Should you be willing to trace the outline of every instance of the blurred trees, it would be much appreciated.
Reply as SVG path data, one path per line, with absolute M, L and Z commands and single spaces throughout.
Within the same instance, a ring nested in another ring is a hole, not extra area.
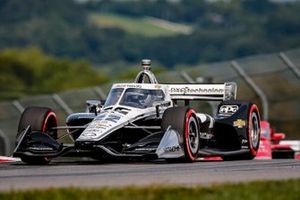
M 151 0 L 137 1 L 112 1 L 108 0 L 96 1 L 80 4 L 72 0 L 26 0 L 26 3 L 15 0 L 0 0 L 0 49 L 15 47 L 37 46 L 47 53 L 56 56 L 77 59 L 84 58 L 99 66 L 117 62 L 137 63 L 144 57 L 152 58 L 166 67 L 172 67 L 178 64 L 195 64 L 201 62 L 207 62 L 225 60 L 248 55 L 280 51 L 300 46 L 300 2 L 281 4 L 269 2 L 268 0 L 233 0 L 229 3 L 223 2 L 211 3 L 201 0 L 192 0 L 173 3 L 163 0 L 155 1 Z M 194 31 L 189 35 L 180 35 L 151 38 L 126 32 L 117 28 L 104 28 L 93 25 L 89 19 L 89 13 L 103 13 L 103 12 L 134 17 L 143 17 L 150 16 L 181 23 L 185 23 L 194 27 Z
M 195 31 L 190 35 L 186 35 L 174 37 L 139 40 L 140 54 L 150 55 L 168 67 L 181 63 L 190 64 L 194 64 L 200 62 L 205 62 L 225 60 L 248 55 L 280 51 L 286 49 L 295 48 L 300 46 L 300 29 L 299 25 L 300 21 L 300 2 L 288 3 L 276 3 L 265 0 L 232 0 L 228 2 L 219 1 L 215 3 L 210 3 L 203 0 L 197 0 L 181 1 L 178 3 L 169 3 L 165 0 L 153 1 L 149 0 L 130 2 L 119 2 L 107 0 L 97 2 L 93 1 L 85 5 L 89 11 L 118 13 L 118 14 L 136 17 L 150 16 L 181 23 L 186 23 L 195 27 Z M 135 57 L 140 56 L 137 53 Z M 163 53 L 160 49 L 164 49 Z
M 68 59 L 59 59 L 46 55 L 37 48 L 31 47 L 32 48 L 20 49 L 10 49 L 0 52 L 0 99 L 8 99 L 17 98 L 24 95 L 28 95 L 55 92 L 72 88 L 92 86 L 101 84 L 107 80 L 104 74 L 101 74 L 93 69 L 91 67 L 87 62 L 81 61 L 71 61 Z

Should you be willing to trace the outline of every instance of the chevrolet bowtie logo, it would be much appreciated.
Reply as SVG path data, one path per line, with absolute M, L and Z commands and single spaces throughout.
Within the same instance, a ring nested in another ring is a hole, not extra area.
M 235 127 L 242 128 L 247 125 L 246 124 L 245 120 L 240 119 L 236 119 L 238 120 L 234 121 L 233 126 Z

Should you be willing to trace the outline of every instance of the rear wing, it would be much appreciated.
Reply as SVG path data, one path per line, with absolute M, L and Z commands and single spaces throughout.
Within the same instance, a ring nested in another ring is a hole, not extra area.
M 208 100 L 215 101 L 234 100 L 236 99 L 237 89 L 237 84 L 234 82 L 227 82 L 223 84 L 170 84 L 168 85 L 169 89 L 169 93 L 170 95 L 172 100 Z

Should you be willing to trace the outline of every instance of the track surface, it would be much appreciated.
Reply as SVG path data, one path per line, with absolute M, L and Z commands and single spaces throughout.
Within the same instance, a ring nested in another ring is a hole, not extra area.
M 253 160 L 251 161 L 233 161 L 229 162 L 219 161 L 199 161 L 194 163 L 174 164 L 169 164 L 161 162 L 135 163 L 122 163 L 104 164 L 96 162 L 86 161 L 74 162 L 76 161 L 55 161 L 47 166 L 31 166 L 20 163 L 6 163 L 0 164 L 0 190 L 22 189 L 35 188 L 61 187 L 74 186 L 83 187 L 124 186 L 133 185 L 140 186 L 152 184 L 175 184 L 183 186 L 190 186 L 198 184 L 202 184 L 206 185 L 215 183 L 248 181 L 255 180 L 273 180 L 295 178 L 300 178 L 300 160 Z

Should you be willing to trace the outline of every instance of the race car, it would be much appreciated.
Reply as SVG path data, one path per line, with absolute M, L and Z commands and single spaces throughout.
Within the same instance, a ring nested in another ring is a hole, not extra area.
M 300 141 L 294 140 L 284 140 L 286 136 L 284 133 L 276 133 L 268 121 L 261 121 L 261 131 L 260 144 L 256 157 L 256 159 L 278 159 L 291 158 L 300 159 Z
M 285 158 L 292 159 L 300 159 L 300 141 L 298 140 L 285 140 L 286 135 L 284 134 L 286 133 L 275 133 L 273 129 L 271 127 L 271 141 L 272 145 L 271 146 L 272 154 L 272 158 L 275 159 L 287 159 Z
M 249 102 L 236 100 L 237 85 L 232 82 L 217 84 L 159 84 L 151 69 L 151 60 L 142 60 L 143 69 L 137 76 L 133 83 L 117 83 L 113 85 L 105 102 L 93 100 L 88 100 L 86 112 L 80 113 L 73 113 L 66 118 L 66 126 L 58 126 L 56 115 L 50 108 L 42 107 L 27 107 L 21 116 L 19 123 L 15 149 L 13 155 L 20 158 L 24 162 L 30 164 L 48 164 L 51 159 L 61 156 L 76 156 L 89 157 L 103 161 L 123 159 L 134 160 L 165 160 L 169 162 L 191 162 L 202 156 L 220 156 L 224 160 L 253 159 L 256 155 L 259 147 L 260 135 L 260 114 L 257 106 Z M 190 101 L 220 101 L 216 116 L 211 116 L 195 109 L 190 106 Z M 75 144 L 64 144 L 59 142 L 62 137 L 71 136 Z M 66 130 L 65 134 L 58 137 L 58 130 Z
M 265 121 L 261 121 L 260 124 L 261 128 L 261 132 L 260 143 L 258 151 L 255 159 L 272 159 L 272 140 L 273 130 L 271 127 L 269 122 Z
M 300 140 L 281 140 L 283 141 L 279 141 L 279 143 L 272 146 L 272 152 L 273 158 L 289 158 L 296 159 L 300 160 Z

